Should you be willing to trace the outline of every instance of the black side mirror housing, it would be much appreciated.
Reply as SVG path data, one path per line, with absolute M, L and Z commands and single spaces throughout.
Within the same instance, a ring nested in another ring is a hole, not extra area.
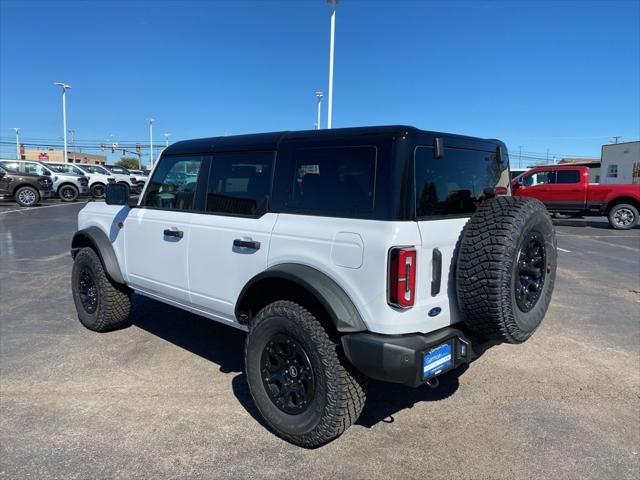
M 109 205 L 129 205 L 129 190 L 126 185 L 120 184 L 115 183 L 115 184 L 110 183 L 106 185 L 105 199 L 105 203 Z
M 50 171 L 46 170 L 43 170 L 43 175 L 47 176 L 51 176 L 52 175 Z
M 0 171 L 0 178 L 3 178 L 6 174 L 4 171 Z

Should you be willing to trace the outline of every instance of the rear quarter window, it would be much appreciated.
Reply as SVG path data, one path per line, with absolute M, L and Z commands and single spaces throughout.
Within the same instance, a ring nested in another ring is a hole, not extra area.
M 484 188 L 509 187 L 508 162 L 503 159 L 500 163 L 496 151 L 490 152 L 457 148 L 445 148 L 443 158 L 435 158 L 432 146 L 418 146 L 415 150 L 415 175 L 416 217 L 421 218 L 469 215 L 473 213 L 482 199 Z

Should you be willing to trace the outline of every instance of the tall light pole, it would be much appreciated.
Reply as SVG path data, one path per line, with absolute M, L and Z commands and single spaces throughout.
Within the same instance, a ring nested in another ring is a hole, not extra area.
M 11 129 L 15 132 L 16 140 L 16 159 L 20 159 L 19 137 L 19 134 L 20 128 L 19 128 L 16 127 Z
M 76 155 L 75 140 L 74 135 L 75 131 L 72 129 L 69 130 L 69 131 L 71 138 L 71 143 L 73 150 L 73 160 L 72 160 L 75 164 L 76 160 Z
M 71 88 L 71 86 L 65 83 L 61 82 L 57 82 L 53 84 L 62 88 L 62 96 L 63 118 L 63 146 L 64 150 L 63 153 L 64 163 L 67 163 L 68 160 L 67 155 L 67 133 L 66 110 L 66 90 Z
M 150 118 L 148 119 L 149 123 L 149 133 L 150 159 L 150 166 L 153 166 L 153 161 L 154 163 L 153 156 L 153 123 L 155 120 L 154 118 Z
M 329 66 L 329 75 L 328 98 L 328 111 L 327 128 L 332 129 L 332 110 L 333 88 L 333 77 L 334 55 L 335 21 L 336 7 L 339 0 L 327 0 L 331 7 L 331 24 L 330 43 Z
M 321 127 L 321 101 L 323 97 L 323 92 L 321 91 L 317 91 L 316 90 L 315 95 L 317 98 L 317 118 L 316 129 L 320 129 Z
M 169 145 L 169 141 L 168 139 L 171 134 L 172 133 L 164 133 L 163 135 L 165 138 L 165 147 L 168 147 Z

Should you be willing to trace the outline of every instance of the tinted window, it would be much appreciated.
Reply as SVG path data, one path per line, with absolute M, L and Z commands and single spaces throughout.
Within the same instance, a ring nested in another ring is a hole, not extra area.
M 415 155 L 416 206 L 417 217 L 424 217 L 438 215 L 457 215 L 474 213 L 485 188 L 508 187 L 509 181 L 507 162 L 498 163 L 496 153 L 450 148 L 445 149 L 444 158 L 434 158 L 432 147 L 417 147 Z
M 557 170 L 556 173 L 556 178 L 555 183 L 560 184 L 574 184 L 580 182 L 580 172 L 577 170 Z
M 554 183 L 555 172 L 551 171 L 538 171 L 534 173 L 523 177 L 521 181 L 522 184 L 529 187 L 543 184 L 547 184 Z
M 375 146 L 356 146 L 352 147 L 335 147 L 300 149 L 294 151 L 294 173 L 292 193 L 288 206 L 298 209 L 331 213 L 346 214 L 369 211 L 373 208 L 374 201 L 375 176 L 377 151 Z
M 66 173 L 74 175 L 85 175 L 85 173 L 79 168 L 72 165 L 49 164 L 47 165 L 54 170 L 59 172 L 62 173 Z
M 610 164 L 612 165 L 608 165 L 607 172 L 607 177 L 610 178 L 617 178 L 618 174 L 618 168 L 617 164 Z
M 210 171 L 206 197 L 206 212 L 242 215 L 261 215 L 267 211 L 274 156 L 274 152 L 248 152 L 244 153 L 222 153 L 214 155 Z
M 203 158 L 198 156 L 180 157 L 164 156 L 161 160 L 147 188 L 143 205 L 151 207 L 173 210 L 194 210 L 194 200 L 198 176 Z
M 109 169 L 113 172 L 119 174 L 129 175 L 129 171 L 127 169 L 117 166 L 110 166 Z
M 0 162 L 0 166 L 6 170 L 7 171 L 13 173 L 17 173 L 19 169 L 19 165 L 18 162 Z

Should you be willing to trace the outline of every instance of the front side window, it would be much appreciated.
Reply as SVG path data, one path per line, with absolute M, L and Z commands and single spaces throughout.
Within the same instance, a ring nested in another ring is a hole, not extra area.
M 148 186 L 143 203 L 144 206 L 170 210 L 191 210 L 195 208 L 194 202 L 198 176 L 202 162 L 202 156 L 165 156 L 160 161 Z
M 354 146 L 352 147 L 334 147 L 298 149 L 294 151 L 295 166 L 292 193 L 288 206 L 298 209 L 342 215 L 352 215 L 373 210 L 374 204 L 374 197 L 377 150 L 375 146 Z
M 555 183 L 560 184 L 575 184 L 580 182 L 580 170 L 558 170 L 556 173 L 556 178 Z
M 30 174 L 43 175 L 47 175 L 48 170 L 42 165 L 38 163 L 33 162 L 33 163 L 29 162 L 23 164 L 24 172 Z
M 274 156 L 274 152 L 239 152 L 237 153 L 220 153 L 213 156 L 207 188 L 206 201 L 206 211 L 212 213 L 255 216 L 263 214 L 267 212 Z
M 497 153 L 456 148 L 446 148 L 443 158 L 434 158 L 433 149 L 425 146 L 415 149 L 416 215 L 422 217 L 449 215 L 466 215 L 474 212 L 486 188 L 508 187 L 509 181 L 507 162 L 498 162 Z
M 110 175 L 112 173 L 99 166 L 87 165 L 83 165 L 83 169 L 89 172 L 89 173 Z
M 85 173 L 79 168 L 73 165 L 67 164 L 63 165 L 57 164 L 48 164 L 51 168 L 61 173 L 66 173 L 74 175 L 85 175 Z
M 607 166 L 607 177 L 610 178 L 617 178 L 618 174 L 618 165 L 616 164 L 612 164 Z
M 130 173 L 128 170 L 122 167 L 117 166 L 113 166 L 109 169 L 113 172 L 119 174 L 129 175 Z
M 522 183 L 524 186 L 531 187 L 539 185 L 548 184 L 554 183 L 555 171 L 538 171 L 522 178 Z

